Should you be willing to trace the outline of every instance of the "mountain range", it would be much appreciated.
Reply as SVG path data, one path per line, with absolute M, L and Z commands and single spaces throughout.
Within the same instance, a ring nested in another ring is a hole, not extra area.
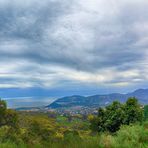
M 139 89 L 135 91 L 130 93 L 124 94 L 116 93 L 101 95 L 86 96 L 88 97 L 76 95 L 72 96 L 69 96 L 57 99 L 57 100 L 47 106 L 46 107 L 46 108 L 57 109 L 57 108 L 70 107 L 82 106 L 85 107 L 94 107 L 105 106 L 116 100 L 121 102 L 125 102 L 129 97 L 136 97 L 142 105 L 143 104 L 148 104 L 148 89 Z

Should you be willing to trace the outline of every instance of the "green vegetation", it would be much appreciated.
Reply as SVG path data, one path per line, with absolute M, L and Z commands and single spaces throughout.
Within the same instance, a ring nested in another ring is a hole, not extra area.
M 97 116 L 91 115 L 84 119 L 83 115 L 77 115 L 73 116 L 69 115 L 59 115 L 54 113 L 24 112 L 16 112 L 7 108 L 5 101 L 0 101 L 0 148 L 63 148 L 82 148 L 80 147 L 89 148 L 94 148 L 98 147 L 103 148 L 148 148 L 148 121 L 146 121 L 147 117 L 147 105 L 143 110 L 142 106 L 138 104 L 138 101 L 134 98 L 129 98 L 125 105 L 118 102 L 114 102 L 110 105 L 104 108 L 99 108 Z
M 144 106 L 144 119 L 145 121 L 148 120 L 148 105 Z
M 119 130 L 122 124 L 123 125 L 128 125 L 139 122 L 142 123 L 143 119 L 143 110 L 139 103 L 138 105 L 138 100 L 135 98 L 129 98 L 125 104 L 121 104 L 120 102 L 116 101 L 115 101 L 110 105 L 104 108 L 99 108 L 98 112 L 98 116 L 93 118 L 92 117 L 91 124 L 91 128 L 93 131 L 102 132 L 108 131 L 113 133 Z

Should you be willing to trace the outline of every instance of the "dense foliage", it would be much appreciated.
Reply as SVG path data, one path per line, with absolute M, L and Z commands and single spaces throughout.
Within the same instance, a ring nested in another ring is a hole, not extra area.
M 82 115 L 78 115 L 72 116 L 70 114 L 66 115 L 60 115 L 55 113 L 49 112 L 45 113 L 41 112 L 16 112 L 12 110 L 8 109 L 6 104 L 4 101 L 0 101 L 0 124 L 1 122 L 0 131 L 0 148 L 62 148 L 82 148 L 80 147 L 89 148 L 94 148 L 98 147 L 103 148 L 148 148 L 148 122 L 141 122 L 142 118 L 142 112 L 143 110 L 135 98 L 130 98 L 124 105 L 118 102 L 114 102 L 110 105 L 104 108 L 100 108 L 98 111 L 98 116 L 90 115 L 84 118 Z M 102 133 L 100 134 L 95 133 L 90 130 L 90 126 L 93 131 L 96 130 Z M 117 132 L 114 134 L 108 133 L 108 131 L 113 132 Z M 140 122 L 141 124 L 136 123 Z
M 145 105 L 144 108 L 144 120 L 148 120 L 148 105 Z
M 0 127 L 5 125 L 9 126 L 13 128 L 16 128 L 17 130 L 18 123 L 17 125 L 18 119 L 18 115 L 14 110 L 8 109 L 7 108 L 6 102 L 1 100 L 0 101 Z
M 136 98 L 129 98 L 124 105 L 120 103 L 121 102 L 115 101 L 110 105 L 104 108 L 99 108 L 98 112 L 98 116 L 93 118 L 90 120 L 91 124 L 91 126 L 90 126 L 93 131 L 104 132 L 104 131 L 115 132 L 119 130 L 122 124 L 123 125 L 129 125 L 133 123 L 139 122 L 141 123 L 143 119 L 143 109 L 142 107 L 138 102 Z

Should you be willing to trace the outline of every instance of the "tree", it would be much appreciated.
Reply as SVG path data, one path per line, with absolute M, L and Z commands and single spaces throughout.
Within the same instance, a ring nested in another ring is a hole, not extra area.
M 129 125 L 129 124 L 138 122 L 142 122 L 143 118 L 143 110 L 140 105 L 139 103 L 138 105 L 138 100 L 135 98 L 129 98 L 125 104 L 121 104 L 120 102 L 116 101 L 115 101 L 111 104 L 103 109 L 104 108 L 99 108 L 98 112 L 98 116 L 97 117 L 93 117 L 90 121 L 91 124 L 90 127 L 92 131 L 103 132 L 105 131 L 114 132 L 118 131 L 123 124 Z
M 125 115 L 123 108 L 123 106 L 120 102 L 116 101 L 115 100 L 112 104 L 106 107 L 106 111 L 104 124 L 105 124 L 106 131 L 113 132 L 115 132 L 120 129 L 120 127 L 123 123 Z
M 144 108 L 144 120 L 148 120 L 148 105 L 145 105 Z
M 5 124 L 5 120 L 4 122 L 5 119 L 5 115 L 6 109 L 7 105 L 6 107 L 6 102 L 2 100 L 0 100 L 0 127 L 4 125 Z
M 90 129 L 95 132 L 104 132 L 106 130 L 105 125 L 106 116 L 105 118 L 106 114 L 106 110 L 100 107 L 98 110 L 98 116 L 97 117 L 93 116 L 93 118 L 90 118 L 90 124 L 91 122 L 90 127 Z
M 99 108 L 98 112 L 98 116 L 93 118 L 93 120 L 91 122 L 91 128 L 93 131 L 104 132 L 104 131 L 115 132 L 120 129 L 120 127 L 123 123 L 124 117 L 125 115 L 124 114 L 123 105 L 117 101 L 114 101 L 112 104 L 103 109 L 104 108 Z
M 18 115 L 16 111 L 9 109 L 7 109 L 5 113 L 5 122 L 7 125 L 12 127 L 16 129 L 18 128 Z
M 132 97 L 128 99 L 125 104 L 124 110 L 126 117 L 125 115 L 124 124 L 126 124 L 128 125 L 136 122 L 142 122 L 143 118 L 143 110 L 141 106 L 138 102 L 138 100 L 134 97 Z
M 18 128 L 18 115 L 16 111 L 9 109 L 7 109 L 7 105 L 5 101 L 1 100 L 0 101 L 0 127 L 6 125 L 14 128 Z

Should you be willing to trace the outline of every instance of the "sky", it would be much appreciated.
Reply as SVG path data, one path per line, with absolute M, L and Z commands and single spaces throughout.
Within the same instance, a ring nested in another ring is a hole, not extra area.
M 0 0 L 0 97 L 18 97 L 41 96 L 58 97 L 75 94 L 86 95 L 90 95 L 98 93 L 123 92 L 129 92 L 139 88 L 148 88 L 148 8 L 148 1 L 144 0 L 61 0 L 45 0 L 41 1 L 37 0 Z

